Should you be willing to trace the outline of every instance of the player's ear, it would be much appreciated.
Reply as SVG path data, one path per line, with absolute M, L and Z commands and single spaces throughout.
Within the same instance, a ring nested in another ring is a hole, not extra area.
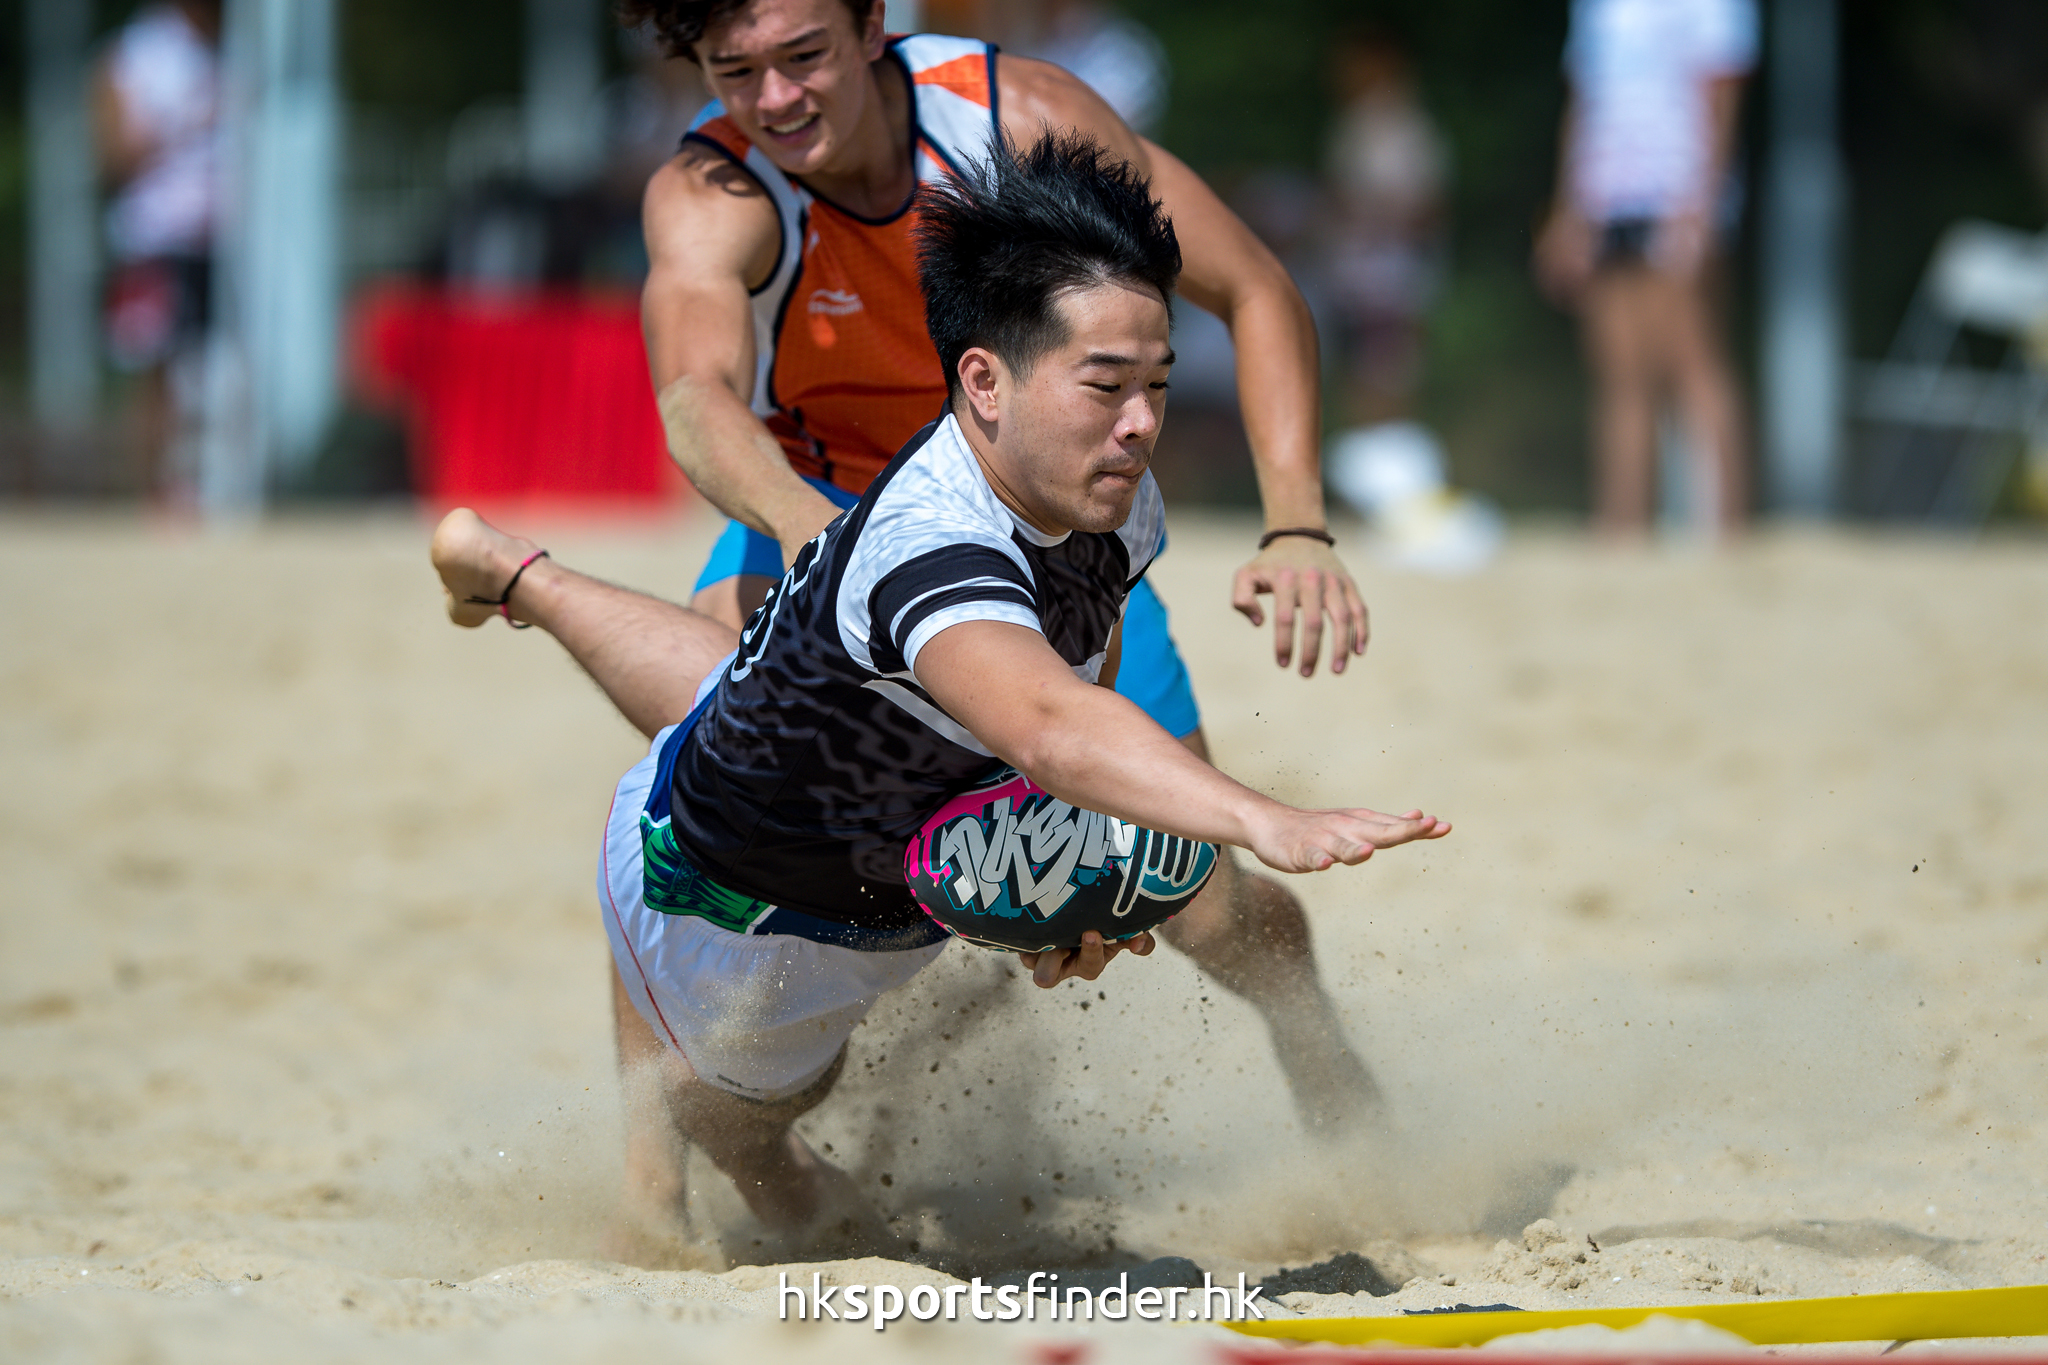
M 866 16 L 859 24 L 859 37 L 866 60 L 870 63 L 880 60 L 886 44 L 885 5 L 884 0 L 874 0 Z
M 957 370 L 965 400 L 977 418 L 983 423 L 994 424 L 999 421 L 1004 373 L 1001 363 L 992 352 L 980 347 L 972 347 L 965 352 L 958 363 Z

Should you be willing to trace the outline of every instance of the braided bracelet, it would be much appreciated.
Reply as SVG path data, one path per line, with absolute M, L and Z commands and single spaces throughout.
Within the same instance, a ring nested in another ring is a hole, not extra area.
M 523 560 L 511 578 L 499 599 L 488 599 L 472 596 L 466 599 L 466 603 L 496 607 L 514 629 L 531 629 L 531 623 L 524 623 L 513 619 L 509 607 L 511 596 L 522 576 L 531 565 L 539 559 L 551 557 L 546 549 L 541 549 Z
M 1263 550 L 1276 540 L 1285 537 L 1303 537 L 1319 541 L 1327 546 L 1334 547 L 1335 539 L 1327 530 L 1310 527 L 1295 527 L 1271 530 L 1262 535 L 1258 543 L 1258 549 Z

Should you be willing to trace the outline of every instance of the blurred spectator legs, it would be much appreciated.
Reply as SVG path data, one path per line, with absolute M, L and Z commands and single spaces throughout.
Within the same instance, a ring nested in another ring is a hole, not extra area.
M 126 261 L 112 270 L 104 290 L 105 345 L 114 369 L 130 376 L 126 444 L 132 453 L 118 476 L 150 500 L 172 508 L 188 508 L 194 503 L 205 406 L 205 373 L 212 280 L 211 260 L 203 255 Z
M 1341 322 L 1338 408 L 1345 426 L 1369 426 L 1410 417 L 1414 394 L 1420 378 L 1423 349 L 1423 320 L 1417 313 L 1401 310 L 1371 311 L 1348 307 Z
M 1605 535 L 1623 537 L 1644 534 L 1651 527 L 1660 413 L 1669 403 L 1689 456 L 1694 524 L 1709 534 L 1724 536 L 1740 531 L 1748 501 L 1740 401 L 1705 280 L 1643 264 L 1602 267 L 1586 285 L 1581 304 L 1583 333 L 1595 385 L 1596 524 Z

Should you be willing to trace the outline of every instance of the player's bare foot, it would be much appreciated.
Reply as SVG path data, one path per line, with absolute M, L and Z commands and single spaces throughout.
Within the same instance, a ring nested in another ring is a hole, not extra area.
M 812 1153 L 811 1214 L 794 1223 L 726 1239 L 727 1254 L 736 1263 L 751 1262 L 765 1264 L 871 1257 L 903 1260 L 909 1250 L 907 1243 L 889 1227 L 885 1219 L 849 1174 Z
M 451 621 L 465 628 L 477 628 L 499 612 L 495 604 L 522 563 L 540 548 L 532 542 L 510 536 L 494 528 L 468 507 L 449 511 L 436 528 L 430 546 L 430 558 L 443 583 L 446 609 Z

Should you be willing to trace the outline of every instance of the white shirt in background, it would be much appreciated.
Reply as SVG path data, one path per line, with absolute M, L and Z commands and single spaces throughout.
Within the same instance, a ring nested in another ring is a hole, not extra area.
M 1704 183 L 1711 172 L 1713 127 L 1708 92 L 1711 80 L 1746 74 L 1755 62 L 1758 24 L 1756 0 L 1574 0 L 1565 63 L 1576 101 L 1575 139 L 1569 154 L 1570 187 L 1578 210 L 1595 223 L 1627 218 L 1661 219 L 1694 208 L 1712 212 L 1721 188 Z
M 116 194 L 106 216 L 109 243 L 117 259 L 135 260 L 174 255 L 203 255 L 208 249 L 214 221 L 217 180 L 215 125 L 219 91 L 218 59 L 211 44 L 174 5 L 158 4 L 145 9 L 113 38 L 106 56 L 107 74 L 132 134 L 141 133 L 153 147 L 137 172 Z

